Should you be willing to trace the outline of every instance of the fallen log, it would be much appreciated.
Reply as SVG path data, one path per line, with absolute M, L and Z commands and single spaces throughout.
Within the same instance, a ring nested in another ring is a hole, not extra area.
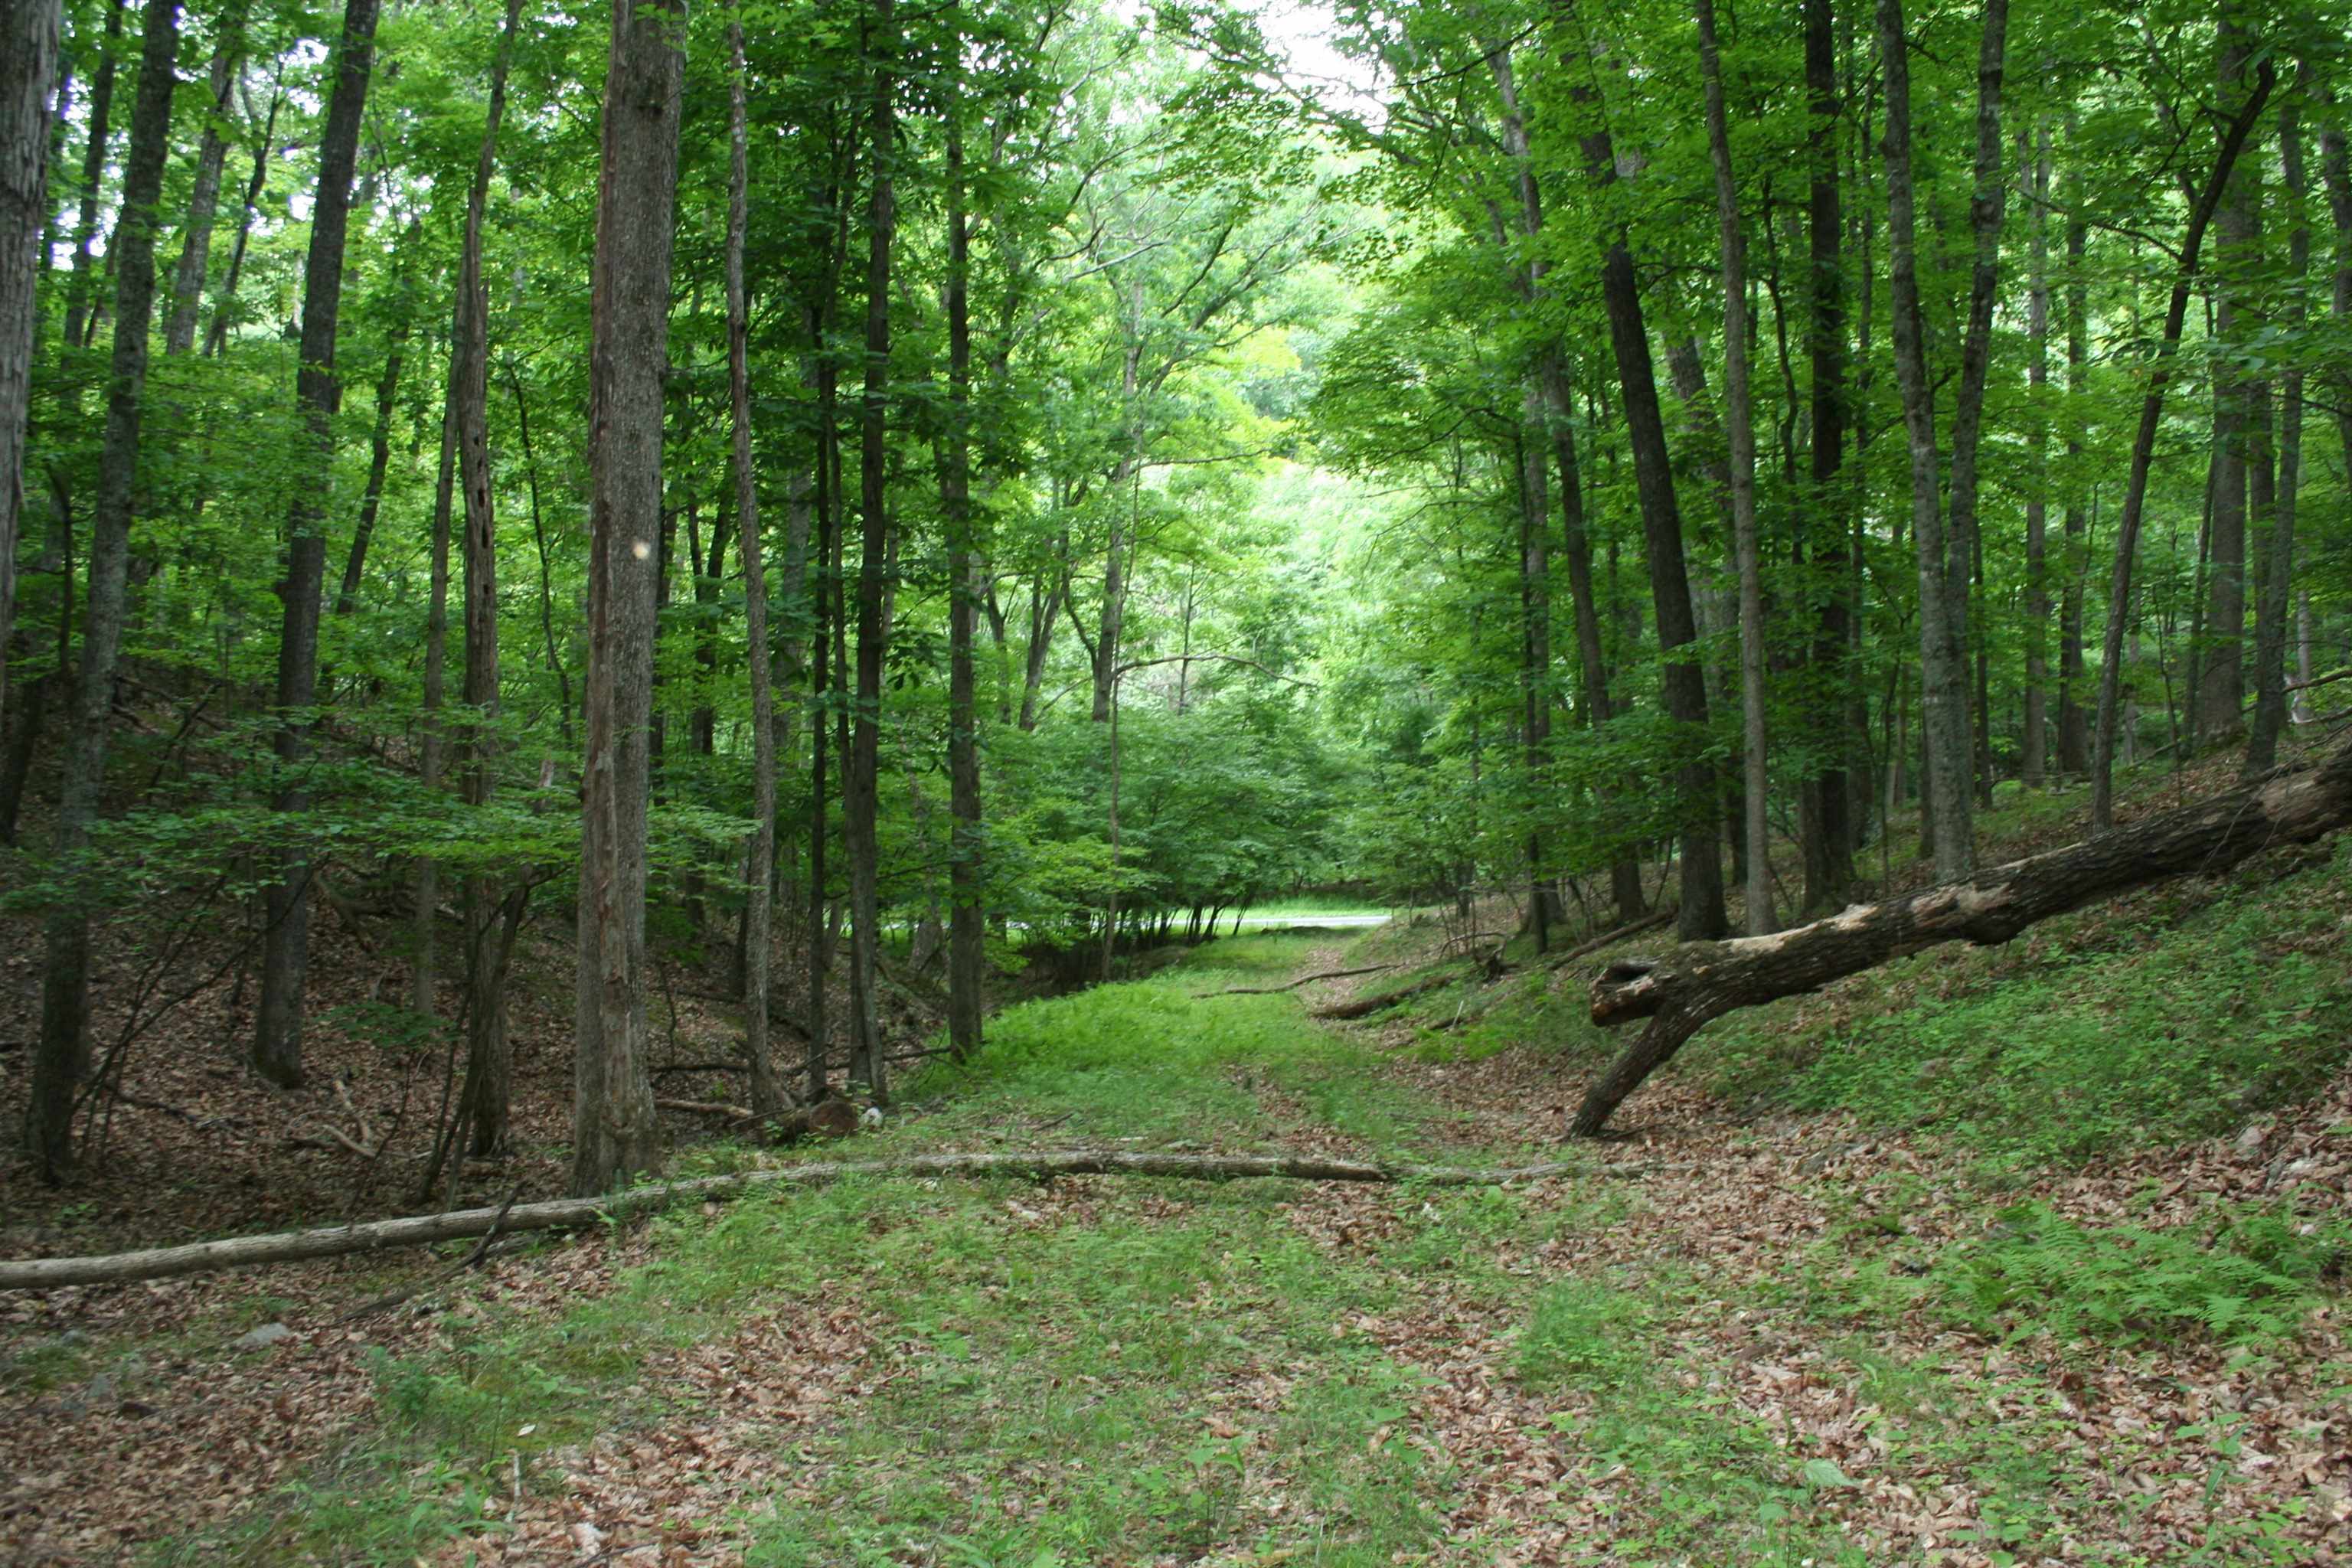
M 1349 1020 L 1365 1017 L 1415 996 L 1466 978 L 1456 971 L 1437 973 L 1375 994 L 1315 1010 L 1310 1016 L 1320 1020 Z
M 1237 987 L 1202 994 L 1202 999 L 1224 995 L 1283 994 L 1318 981 L 1350 977 L 1390 970 L 1400 966 L 1396 962 L 1355 968 L 1321 972 L 1306 975 L 1282 985 L 1268 987 Z
M 854 1177 L 949 1177 L 1109 1174 L 1218 1180 L 1269 1177 L 1360 1183 L 1417 1183 L 1441 1186 L 1491 1185 L 1582 1175 L 1622 1177 L 1644 1173 L 1650 1167 L 1563 1162 L 1498 1170 L 1420 1165 L 1391 1165 L 1299 1156 L 1209 1155 L 1076 1150 L 1055 1152 L 942 1154 L 876 1161 L 816 1163 L 646 1186 L 603 1196 L 441 1213 L 303 1231 L 223 1239 L 110 1255 L 0 1261 L 0 1289 L 42 1289 L 80 1285 L 127 1283 L 216 1270 L 423 1245 L 484 1235 L 587 1226 L 690 1200 L 722 1200 L 769 1187 L 812 1185 Z
M 1835 980 L 1947 942 L 2000 945 L 2033 924 L 2105 896 L 2174 876 L 2224 871 L 2263 849 L 2316 839 L 2352 821 L 2352 744 L 2346 744 L 2312 768 L 2279 770 L 2251 784 L 2061 847 L 1899 899 L 1850 908 L 1839 915 L 1771 935 L 1685 945 L 1662 957 L 1631 959 L 1608 965 L 1591 983 L 1591 1017 L 1603 1027 L 1646 1017 L 1648 1026 L 1589 1089 L 1570 1126 L 1572 1136 L 1596 1137 L 1618 1106 L 1705 1024 L 1729 1012 L 1816 990 Z

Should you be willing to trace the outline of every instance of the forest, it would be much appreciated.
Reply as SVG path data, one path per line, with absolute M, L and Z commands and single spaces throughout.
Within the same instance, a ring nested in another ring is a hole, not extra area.
M 1599 7 L 1587 0 L 0 0 L 0 1391 L 2 1554 L 31 1561 L 1076 1563 L 2336 1561 L 2352 1498 L 2340 1357 L 2352 1032 L 2352 12 L 2336 0 L 1710 0 Z M 52 1496 L 38 1455 L 68 1404 L 87 1461 L 168 1426 L 187 1458 L 161 1506 Z M 704 1395 L 769 1426 L 707 1426 L 702 1479 L 619 1482 L 600 1429 L 667 1433 Z M 964 1447 L 934 1478 L 826 1500 L 859 1467 L 909 1467 L 939 1429 Z M 215 1418 L 168 1336 L 233 1345 Z M 188 1435 L 265 1408 L 330 1440 Z M 744 1395 L 734 1356 L 800 1369 Z

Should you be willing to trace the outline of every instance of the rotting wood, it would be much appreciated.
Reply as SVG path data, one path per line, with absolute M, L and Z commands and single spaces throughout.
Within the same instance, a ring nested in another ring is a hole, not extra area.
M 1650 1024 L 1591 1087 L 1570 1126 L 1573 1136 L 1596 1137 L 1618 1105 L 1705 1024 L 1731 1011 L 1821 989 L 1833 981 L 1946 942 L 2001 944 L 2037 922 L 2099 898 L 2178 875 L 2221 872 L 2267 848 L 2313 841 L 2352 822 L 2352 743 L 2346 743 L 2315 767 L 2276 770 L 2246 785 L 2093 837 L 1905 897 L 1851 908 L 1839 915 L 1769 936 L 1685 945 L 1660 958 L 1633 958 L 1609 965 L 1592 981 L 1591 1016 L 1603 1027 L 1644 1017 Z
M 682 1201 L 727 1199 L 770 1187 L 814 1185 L 849 1178 L 1129 1175 L 1197 1180 L 1275 1178 L 1367 1184 L 1412 1183 L 1440 1186 L 1493 1185 L 1583 1176 L 1620 1178 L 1685 1169 L 1679 1166 L 1603 1164 L 1582 1159 L 1496 1170 L 1415 1164 L 1386 1164 L 1303 1156 L 1181 1154 L 1076 1150 L 1023 1152 L 955 1153 L 857 1162 L 824 1162 L 650 1185 L 597 1197 L 559 1199 L 506 1208 L 487 1207 L 295 1232 L 221 1239 L 110 1255 L 0 1261 L 0 1289 L 44 1289 L 82 1285 L 116 1284 L 441 1242 L 484 1235 L 579 1227 L 647 1213 Z

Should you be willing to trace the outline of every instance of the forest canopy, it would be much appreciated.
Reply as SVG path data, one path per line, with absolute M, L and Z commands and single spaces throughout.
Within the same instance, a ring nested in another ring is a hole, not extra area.
M 1666 912 L 1685 942 L 1771 931 L 1895 889 L 1891 822 L 1923 828 L 1938 881 L 1977 872 L 1975 816 L 2007 793 L 2083 790 L 2105 830 L 2118 767 L 2242 743 L 2250 779 L 2325 729 L 2352 613 L 2352 83 L 2343 6 L 1807 1 L 1102 6 L 1078 0 L 726 0 L 721 4 L 0 0 L 0 900 L 43 945 L 23 1145 L 58 1180 L 161 1016 L 228 974 L 253 998 L 222 1058 L 287 1089 L 310 1073 L 315 910 L 372 910 L 400 931 L 389 1012 L 447 1057 L 452 1089 L 419 1189 L 509 1140 L 509 983 L 524 931 L 565 927 L 579 953 L 572 1187 L 584 1196 L 663 1161 L 651 1077 L 653 952 L 740 1003 L 751 1111 L 890 1093 L 890 997 L 936 987 L 952 1054 L 978 1052 L 989 988 L 1024 970 L 1073 982 L 1301 893 L 1455 910 L 1503 896 L 1538 952 Z

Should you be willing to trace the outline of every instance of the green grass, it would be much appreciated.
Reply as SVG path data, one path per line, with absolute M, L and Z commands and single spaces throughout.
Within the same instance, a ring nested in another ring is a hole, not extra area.
M 1854 1388 L 1890 1468 L 1968 1487 L 1991 1561 L 2054 1554 L 2112 1503 L 2064 1454 L 2072 1433 L 2062 1394 L 2032 1371 L 2004 1373 L 2001 1419 L 1981 1418 L 1982 1369 L 1903 1354 L 1922 1312 L 1978 1342 L 2040 1339 L 2126 1359 L 2179 1337 L 2280 1352 L 2344 1256 L 2344 1226 L 2313 1231 L 2295 1215 L 2219 1208 L 2190 1230 L 2088 1229 L 2042 1209 L 1982 1207 L 1978 1231 L 1916 1270 L 1906 1215 L 1939 1195 L 1911 1176 L 1834 1201 L 1832 1230 L 1760 1286 L 1735 1289 L 1659 1250 L 1643 1266 L 1569 1273 L 1528 1266 L 1548 1240 L 1669 1224 L 1633 1184 L 1602 1183 L 1542 1196 L 1512 1189 L 1379 1190 L 1363 1236 L 1338 1250 L 1318 1243 L 1294 1184 L 1124 1181 L 1089 1185 L 1080 1210 L 1024 1182 L 856 1181 L 656 1218 L 650 1257 L 591 1300 L 527 1312 L 487 1302 L 444 1347 L 376 1363 L 376 1422 L 339 1456 L 232 1524 L 162 1549 L 157 1561 L 405 1564 L 484 1526 L 483 1508 L 513 1483 L 553 1488 L 565 1453 L 608 1433 L 630 1443 L 742 1415 L 667 1363 L 772 1319 L 853 1321 L 866 1331 L 856 1394 L 804 1425 L 741 1430 L 738 1440 L 776 1450 L 767 1491 L 671 1508 L 767 1568 L 929 1563 L 1002 1568 L 1201 1561 L 1325 1565 L 1490 1563 L 1512 1546 L 1507 1530 L 1459 1535 L 1450 1517 L 1465 1487 L 1493 1480 L 1433 1416 L 1460 1331 L 1498 1332 L 1508 1347 L 1494 1372 L 1544 1414 L 1564 1464 L 1559 1506 L 1606 1500 L 1580 1539 L 1612 1564 L 1885 1562 L 1838 1527 L 1850 1479 L 1818 1447 L 1762 1427 L 1733 1394 L 1710 1334 L 1784 1317 L 1836 1347 L 1817 1370 Z M 1291 995 L 1215 995 L 1294 973 L 1316 943 L 1273 934 L 1217 942 L 1154 978 L 1014 1008 L 993 1019 L 979 1062 L 933 1065 L 860 1153 L 1079 1143 L 1262 1150 L 1297 1131 L 1336 1134 L 1371 1155 L 1499 1163 L 1514 1156 L 1384 1073 L 1365 1036 L 1316 1026 Z M 1499 987 L 1465 1027 L 1424 1030 L 1424 1045 L 1475 1053 L 1549 1019 L 1575 1000 L 1528 985 Z M 2232 1520 L 2210 1508 L 2197 1562 L 2286 1563 L 2277 1521 Z M 1898 1093 L 1824 1048 L 1810 1061 L 1774 1058 L 1768 1080 L 1780 1092 Z M 2042 965 L 2051 982 L 2152 956 L 2127 944 Z M 1424 1358 L 1362 1329 L 1436 1312 Z M 14 1368 L 19 1386 L 74 1375 L 78 1363 L 44 1352 Z M 2234 1435 L 2220 1425 L 2177 1439 L 2227 1465 Z M 2211 915 L 2220 931 L 2257 918 L 2252 904 Z M 1991 1125 L 1995 1100 L 1969 1105 L 1958 1126 Z M 2231 939 L 2275 942 L 2283 925 Z

